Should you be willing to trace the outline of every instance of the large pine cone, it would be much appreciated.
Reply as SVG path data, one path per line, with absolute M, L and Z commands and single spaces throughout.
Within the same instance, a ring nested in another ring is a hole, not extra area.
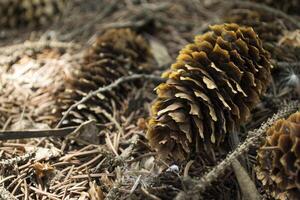
M 17 27 L 29 25 L 34 26 L 44 25 L 53 20 L 54 17 L 61 12 L 64 6 L 65 0 L 0 0 L 0 27 Z
M 262 182 L 266 189 L 271 193 L 274 198 L 279 199 L 299 199 L 300 195 L 300 112 L 292 114 L 287 120 L 282 119 L 277 121 L 267 132 L 267 136 L 265 141 L 261 148 L 258 150 L 257 163 L 257 176 Z
M 83 63 L 78 68 L 73 70 L 72 78 L 66 81 L 68 82 L 65 93 L 60 98 L 59 103 L 63 111 L 86 95 L 91 91 L 95 90 L 103 86 L 108 85 L 120 77 L 129 75 L 133 73 L 140 73 L 151 72 L 149 64 L 151 57 L 148 45 L 144 39 L 140 36 L 128 29 L 112 29 L 97 38 L 93 46 L 86 50 Z M 139 82 L 123 84 L 118 88 L 91 98 L 90 100 L 78 106 L 77 109 L 73 110 L 63 123 L 65 125 L 74 125 L 91 119 L 95 119 L 99 122 L 104 122 L 108 120 L 103 114 L 103 109 L 108 112 L 114 111 L 114 102 L 118 108 L 131 90 L 132 91 L 133 84 L 139 84 Z
M 170 155 L 177 159 L 183 159 L 194 150 L 203 151 L 203 149 L 210 149 L 219 145 L 224 140 L 226 133 L 232 131 L 234 127 L 246 121 L 250 115 L 250 111 L 257 103 L 260 97 L 266 88 L 270 78 L 270 70 L 269 55 L 263 48 L 260 40 L 252 28 L 240 27 L 235 24 L 224 24 L 222 25 L 215 25 L 210 27 L 211 31 L 195 37 L 195 42 L 186 46 L 181 50 L 176 62 L 171 66 L 171 70 L 163 76 L 169 79 L 165 83 L 161 84 L 156 89 L 158 97 L 152 107 L 152 117 L 149 123 L 149 128 L 147 135 L 151 146 L 160 152 L 163 156 Z

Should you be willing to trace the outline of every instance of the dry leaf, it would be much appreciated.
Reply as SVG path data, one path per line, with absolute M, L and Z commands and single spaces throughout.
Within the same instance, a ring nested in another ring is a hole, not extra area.
M 172 61 L 172 60 L 165 45 L 164 45 L 156 39 L 154 37 L 148 36 L 150 38 L 149 40 L 151 51 L 155 59 L 158 64 L 159 67 L 162 67 L 167 65 L 171 63 Z
M 32 167 L 35 171 L 36 175 L 40 178 L 42 178 L 48 174 L 46 173 L 49 173 L 53 171 L 54 170 L 54 166 L 53 168 L 49 163 L 45 163 L 35 162 L 32 166 Z

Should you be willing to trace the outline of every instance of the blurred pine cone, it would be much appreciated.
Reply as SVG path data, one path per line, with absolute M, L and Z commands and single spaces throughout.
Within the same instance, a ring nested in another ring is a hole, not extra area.
M 208 151 L 223 142 L 227 132 L 232 131 L 234 127 L 246 121 L 250 115 L 250 111 L 257 103 L 260 97 L 265 90 L 270 78 L 270 70 L 269 55 L 263 48 L 260 40 L 252 28 L 241 27 L 235 24 L 212 25 L 209 32 L 195 37 L 195 42 L 186 46 L 181 50 L 176 62 L 171 66 L 171 70 L 162 76 L 168 78 L 167 82 L 159 85 L 156 90 L 159 97 L 152 106 L 152 117 L 149 123 L 149 129 L 147 133 L 147 137 L 151 146 L 157 150 L 164 156 L 169 155 L 176 159 L 182 160 L 187 155 L 194 151 L 200 152 L 204 150 Z
M 0 0 L 0 27 L 10 27 L 10 28 L 14 27 L 27 26 L 27 25 L 37 27 L 35 26 L 45 25 L 54 19 L 53 18 L 63 10 L 65 2 L 65 0 Z
M 295 26 L 288 21 L 287 19 L 279 17 L 270 12 L 264 12 L 260 10 L 253 10 L 246 8 L 241 8 L 242 3 L 241 5 L 231 8 L 226 12 L 224 12 L 223 18 L 225 22 L 234 23 L 241 25 L 253 27 L 259 37 L 263 42 L 263 46 L 272 56 L 271 62 L 274 66 L 274 70 L 272 70 L 272 74 L 274 82 L 275 87 L 273 87 L 274 91 L 269 92 L 273 95 L 272 100 L 278 101 L 274 96 L 276 93 L 276 97 L 292 99 L 298 96 L 299 87 L 298 79 L 295 75 L 299 71 L 298 67 L 294 68 L 294 63 L 298 63 L 300 59 L 300 47 L 293 45 L 294 41 L 290 41 L 289 43 L 282 42 L 289 36 L 286 35 L 291 32 L 295 32 Z
M 279 39 L 283 34 L 285 29 L 286 31 L 287 29 L 286 24 L 282 23 L 282 20 L 279 19 L 269 13 L 265 13 L 255 10 L 246 9 L 242 8 L 233 8 L 230 12 L 226 12 L 224 17 L 223 18 L 226 23 L 235 23 L 240 25 L 252 27 L 259 37 L 263 42 L 264 47 L 273 55 L 272 53 L 274 50 L 275 46 Z
M 290 61 L 291 57 L 295 57 L 294 51 L 295 47 L 292 47 L 284 45 L 279 45 L 278 43 L 284 36 L 286 32 L 295 29 L 294 25 L 289 23 L 286 19 L 281 18 L 269 12 L 263 12 L 259 10 L 253 10 L 245 8 L 234 7 L 224 13 L 223 21 L 227 23 L 235 23 L 240 25 L 252 27 L 259 37 L 263 42 L 263 47 L 271 53 L 273 59 L 277 61 Z
M 298 0 L 290 0 L 286 1 L 274 0 L 250 0 L 257 3 L 260 3 L 265 4 L 269 6 L 283 11 L 289 14 L 293 14 L 298 15 L 300 14 L 299 9 L 300 11 L 300 1 Z
M 258 179 L 262 181 L 263 186 L 268 190 L 275 199 L 288 199 L 290 200 L 295 199 L 299 199 L 300 193 L 300 112 L 292 114 L 287 120 L 282 119 L 275 122 L 273 126 L 267 131 L 267 135 L 266 139 L 264 143 L 258 151 L 257 160 L 257 165 L 256 170 Z
M 60 97 L 59 102 L 63 111 L 67 110 L 71 105 L 85 96 L 91 91 L 95 90 L 103 86 L 108 85 L 120 77 L 129 75 L 133 73 L 144 73 L 151 72 L 149 62 L 152 57 L 150 53 L 148 45 L 142 37 L 136 34 L 129 29 L 114 29 L 106 31 L 103 35 L 98 37 L 93 45 L 86 50 L 83 63 L 72 72 L 71 79 L 67 80 L 67 88 L 64 94 Z M 117 88 L 94 97 L 93 97 L 83 104 L 79 105 L 77 109 L 73 110 L 63 124 L 66 125 L 73 125 L 87 120 L 94 119 L 100 122 L 104 122 L 108 120 L 103 114 L 103 109 L 108 112 L 110 112 L 115 109 L 114 106 L 119 107 L 124 99 L 132 89 L 138 82 L 123 84 Z

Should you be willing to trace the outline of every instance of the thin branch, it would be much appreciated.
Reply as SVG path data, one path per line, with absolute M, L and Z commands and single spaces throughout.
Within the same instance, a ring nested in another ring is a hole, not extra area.
M 101 110 L 100 112 L 111 122 L 114 124 L 115 124 L 116 128 L 117 128 L 119 133 L 123 136 L 124 135 L 124 131 L 120 124 L 117 120 L 118 119 L 116 119 L 109 113 L 105 110 Z
M 140 183 L 141 177 L 143 175 L 139 175 L 135 182 L 130 191 L 130 194 L 132 194 L 137 188 Z
M 34 187 L 33 186 L 29 186 L 29 189 L 33 190 L 34 192 L 43 195 L 41 196 L 45 196 L 49 198 L 49 199 L 58 200 L 59 200 L 58 196 L 56 195 L 42 190 Z
M 0 164 L 1 168 L 5 166 L 13 165 L 17 163 L 24 162 L 25 162 L 34 157 L 36 152 L 35 151 L 31 151 L 21 156 L 14 157 L 10 159 L 4 159 L 0 160 Z M 1 197 L 0 199 L 1 200 Z
M 102 25 L 100 26 L 104 29 L 119 28 L 137 28 L 142 27 L 146 24 L 152 19 L 150 17 L 148 18 L 136 21 L 125 21 L 117 22 L 105 23 Z
M 126 82 L 135 80 L 140 79 L 149 79 L 160 82 L 164 80 L 164 79 L 154 75 L 140 74 L 132 74 L 134 75 L 124 76 L 118 79 L 112 83 L 106 86 L 98 88 L 97 90 L 91 92 L 79 101 L 69 107 L 67 111 L 66 111 L 61 119 L 57 125 L 56 128 L 59 128 L 63 122 L 73 109 L 75 109 L 78 105 L 82 104 L 91 98 L 99 93 L 111 90 L 112 89 L 119 86 L 121 84 Z
M 53 136 L 56 137 L 62 137 L 67 135 L 74 131 L 77 127 L 69 127 L 67 128 L 54 129 L 44 130 L 34 130 L 16 131 L 0 131 L 0 140 L 21 139 L 30 138 L 49 137 Z
M 231 165 L 233 161 L 243 154 L 247 152 L 251 146 L 257 144 L 261 138 L 268 129 L 268 128 L 272 126 L 274 122 L 281 118 L 285 117 L 289 115 L 299 108 L 299 101 L 294 101 L 282 107 L 282 109 L 275 114 L 264 123 L 256 130 L 248 132 L 248 136 L 245 141 L 241 144 L 221 162 L 199 180 L 189 180 L 189 183 L 192 183 L 194 185 L 191 190 L 184 192 L 180 192 L 176 198 L 177 199 L 182 199 L 183 197 L 186 199 L 195 195 L 201 195 L 205 190 L 209 186 Z

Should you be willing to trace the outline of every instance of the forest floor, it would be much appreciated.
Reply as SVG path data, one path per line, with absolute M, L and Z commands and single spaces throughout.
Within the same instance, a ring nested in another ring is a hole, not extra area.
M 54 76 L 44 75 L 50 72 L 47 65 L 58 65 L 57 71 L 62 70 L 64 66 L 69 65 L 80 55 L 83 49 L 92 44 L 97 35 L 101 35 L 105 30 L 113 28 L 130 28 L 143 36 L 149 43 L 156 63 L 151 77 L 136 77 L 144 80 L 142 87 L 132 89 L 126 100 L 122 104 L 121 109 L 115 109 L 107 113 L 108 122 L 95 125 L 93 121 L 85 122 L 78 127 L 56 128 L 42 122 L 53 119 L 42 114 L 43 109 L 52 106 L 38 90 L 27 93 L 19 79 L 15 80 L 12 89 L 0 94 L 0 111 L 8 113 L 9 117 L 2 120 L 0 115 L 0 137 L 11 132 L 11 139 L 0 141 L 0 199 L 81 199 L 101 200 L 106 199 L 150 199 L 154 200 L 165 199 L 244 199 L 248 192 L 244 190 L 254 183 L 262 198 L 269 198 L 255 177 L 255 166 L 256 147 L 248 144 L 249 135 L 256 133 L 255 140 L 259 141 L 261 134 L 265 133 L 267 119 L 279 112 L 269 123 L 280 117 L 292 113 L 298 105 L 289 94 L 293 89 L 274 82 L 253 112 L 250 121 L 242 126 L 236 136 L 238 141 L 249 146 L 241 148 L 233 145 L 230 161 L 220 162 L 226 158 L 226 154 L 220 155 L 216 161 L 202 166 L 207 160 L 201 157 L 177 163 L 166 163 L 150 147 L 145 137 L 151 102 L 155 99 L 156 95 L 154 91 L 160 76 L 175 61 L 180 49 L 193 41 L 194 35 L 204 33 L 210 24 L 223 23 L 222 17 L 231 7 L 240 5 L 246 9 L 253 9 L 253 5 L 242 5 L 244 2 L 212 0 L 99 0 L 74 0 L 65 7 L 63 15 L 50 26 L 37 28 L 7 29 L 0 29 L 0 79 L 8 68 L 18 67 L 27 73 L 25 79 L 32 79 L 38 76 L 44 77 L 42 84 L 55 84 Z M 253 181 L 243 186 L 236 177 L 237 173 Z M 27 68 L 29 62 L 42 68 L 38 73 Z M 59 53 L 49 55 L 42 51 L 47 48 L 59 49 Z M 213 176 L 208 176 L 207 184 L 200 178 L 215 169 Z M 10 102 L 10 109 L 1 107 L 3 102 Z M 278 15 L 281 11 L 270 10 L 270 15 Z M 36 99 L 30 105 L 26 103 L 26 98 Z M 16 97 L 11 98 L 11 93 L 18 89 Z M 0 90 L 5 90 L 0 80 Z M 35 116 L 40 112 L 41 118 Z M 244 159 L 236 160 L 242 155 Z M 221 162 L 218 169 L 214 167 Z M 53 137 L 41 137 L 47 135 Z

